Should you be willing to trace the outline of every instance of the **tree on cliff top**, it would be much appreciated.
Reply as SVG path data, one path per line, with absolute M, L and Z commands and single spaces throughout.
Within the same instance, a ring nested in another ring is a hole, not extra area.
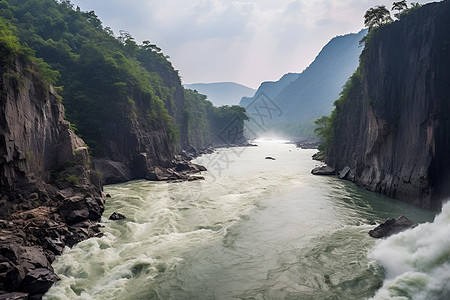
M 364 23 L 369 29 L 370 32 L 374 27 L 379 27 L 385 24 L 392 22 L 392 18 L 391 18 L 389 10 L 383 5 L 379 5 L 375 7 L 368 10 L 367 10 L 364 16 Z
M 396 10 L 399 12 L 397 13 L 396 13 L 393 15 L 397 18 L 399 18 L 402 12 L 403 11 L 407 9 L 407 4 L 406 0 L 402 0 L 404 1 L 395 2 L 393 3 L 392 8 L 393 11 Z

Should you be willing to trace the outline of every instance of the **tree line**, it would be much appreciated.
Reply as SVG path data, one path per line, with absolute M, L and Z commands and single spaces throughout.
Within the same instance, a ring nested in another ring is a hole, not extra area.
M 386 24 L 393 22 L 393 20 L 391 16 L 391 12 L 383 5 L 378 5 L 374 7 L 367 10 L 364 16 L 364 22 L 365 26 L 369 28 L 369 32 L 376 28 L 380 27 Z M 408 1 L 404 0 L 403 1 L 393 2 L 391 10 L 396 12 L 393 16 L 399 19 L 408 13 L 412 10 L 417 8 L 421 6 L 418 2 L 412 2 L 409 8 L 407 2 Z
M 49 84 L 56 85 L 66 110 L 66 118 L 72 123 L 72 127 L 85 141 L 94 155 L 101 156 L 104 152 L 107 141 L 117 128 L 124 128 L 134 122 L 146 127 L 148 131 L 157 130 L 165 132 L 174 145 L 180 145 L 180 140 L 196 140 L 193 136 L 187 138 L 184 126 L 194 127 L 194 118 L 183 120 L 184 116 L 195 113 L 190 101 L 186 101 L 179 74 L 174 68 L 169 59 L 156 44 L 146 41 L 139 45 L 130 33 L 123 30 L 116 36 L 110 27 L 105 27 L 94 11 L 85 12 L 75 6 L 68 0 L 0 0 L 0 56 L 2 66 L 11 61 L 14 53 L 23 53 L 22 57 L 34 57 L 33 61 Z M 218 120 L 211 118 L 196 124 L 201 126 Z M 191 130 L 191 135 L 195 134 L 196 130 Z

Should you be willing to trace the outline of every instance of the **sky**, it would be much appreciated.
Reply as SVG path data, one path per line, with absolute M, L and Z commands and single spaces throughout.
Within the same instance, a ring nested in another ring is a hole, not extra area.
M 180 73 L 183 83 L 236 82 L 256 89 L 264 81 L 276 81 L 285 73 L 293 72 L 300 73 L 312 62 L 325 44 L 335 36 L 358 32 L 364 27 L 363 16 L 366 10 L 377 5 L 385 5 L 390 9 L 393 1 L 377 0 L 70 0 L 74 5 L 79 7 L 84 11 L 94 11 L 102 21 L 104 27 L 111 27 L 117 37 L 120 30 L 128 31 L 139 44 L 146 39 L 158 45 Z M 430 1 L 414 1 L 422 4 Z

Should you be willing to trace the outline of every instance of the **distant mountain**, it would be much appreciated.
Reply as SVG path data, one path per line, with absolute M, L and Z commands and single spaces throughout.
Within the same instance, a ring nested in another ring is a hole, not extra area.
M 366 35 L 367 30 L 363 30 L 358 33 L 338 36 L 329 41 L 315 59 L 301 74 L 287 74 L 277 82 L 263 83 L 253 98 L 242 98 L 240 105 L 247 107 L 248 114 L 259 116 L 254 121 L 258 123 L 254 130 L 273 131 L 291 136 L 312 135 L 314 127 L 313 121 L 321 116 L 330 114 L 333 108 L 334 101 L 338 99 L 343 86 L 359 65 L 359 57 L 363 48 L 359 44 L 360 40 Z M 262 94 L 266 105 L 272 106 L 272 111 L 265 119 L 261 119 L 262 114 L 261 107 L 257 108 L 256 104 Z
M 264 93 L 269 97 L 273 99 L 285 88 L 299 77 L 300 73 L 286 73 L 282 78 L 277 81 L 267 81 L 262 83 L 256 92 L 253 97 L 243 97 L 241 100 L 240 105 L 244 107 L 250 103 L 254 98 L 262 93 Z
M 254 95 L 256 91 L 253 89 L 243 85 L 237 83 L 231 82 L 219 82 L 217 83 L 201 83 L 185 84 L 184 87 L 188 89 L 196 90 L 202 94 L 207 95 L 208 99 L 216 106 L 229 105 L 238 105 L 241 98 L 244 97 L 250 97 Z

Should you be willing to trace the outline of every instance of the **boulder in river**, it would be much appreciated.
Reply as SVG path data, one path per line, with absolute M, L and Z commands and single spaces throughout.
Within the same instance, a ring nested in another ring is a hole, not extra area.
M 405 230 L 408 229 L 413 228 L 417 226 L 417 224 L 413 222 L 406 217 L 404 216 L 400 216 L 400 217 L 396 219 L 392 218 L 389 219 L 372 230 L 369 231 L 369 235 L 374 238 L 382 238 L 387 237 Z
M 113 212 L 109 218 L 109 220 L 122 220 L 126 219 L 125 215 L 115 212 Z
M 335 169 L 334 169 L 330 167 L 325 165 L 326 166 L 317 167 L 315 168 L 310 172 L 314 175 L 335 175 L 336 173 Z
M 40 269 L 35 269 L 31 271 L 26 275 L 21 284 L 20 290 L 28 293 L 32 295 L 43 294 L 48 291 L 48 290 L 55 282 L 59 280 L 59 277 L 53 272 L 48 269 L 44 268 L 38 268 Z

